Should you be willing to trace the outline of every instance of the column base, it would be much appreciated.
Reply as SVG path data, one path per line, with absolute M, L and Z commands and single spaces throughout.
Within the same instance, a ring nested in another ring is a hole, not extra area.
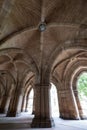
M 79 117 L 71 116 L 68 115 L 64 116 L 60 115 L 60 119 L 61 118 L 65 120 L 79 120 L 80 118 Z
M 7 113 L 6 117 L 16 117 L 16 113 L 12 112 L 11 113 Z
M 26 112 L 28 112 L 28 110 L 23 111 Z
M 35 111 L 33 111 L 32 113 L 34 116 L 35 112 Z
M 6 118 L 7 117 L 16 117 L 20 116 L 21 112 L 18 113 L 14 112 L 7 112 Z
M 32 122 L 31 127 L 32 128 L 50 128 L 54 126 L 55 126 L 54 121 L 52 118 L 39 118 L 35 117 Z
M 85 114 L 81 115 L 80 116 L 81 120 L 87 120 L 87 115 L 83 115 Z
M 4 114 L 5 112 L 5 110 L 1 108 L 0 109 L 0 114 Z

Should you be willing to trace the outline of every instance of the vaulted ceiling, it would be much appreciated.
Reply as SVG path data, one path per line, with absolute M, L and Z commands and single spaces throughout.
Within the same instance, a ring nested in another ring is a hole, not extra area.
M 46 72 L 50 65 L 51 63 L 54 66 L 63 60 L 67 58 L 69 58 L 78 53 L 82 52 L 87 45 L 86 41 L 87 37 L 87 0 L 0 0 L 0 70 L 8 70 L 12 72 L 17 69 L 23 73 L 23 67 L 25 71 L 25 69 L 30 67 L 31 66 L 36 67 L 37 72 L 41 72 L 41 69 L 45 71 L 42 73 Z M 40 25 L 43 23 L 46 29 L 43 31 L 40 30 Z M 65 52 L 63 51 L 68 48 L 70 49 Z M 85 39 L 81 43 L 81 38 L 82 40 Z M 77 39 L 80 39 L 80 41 L 77 41 Z M 62 52 L 61 54 L 60 56 L 60 52 Z

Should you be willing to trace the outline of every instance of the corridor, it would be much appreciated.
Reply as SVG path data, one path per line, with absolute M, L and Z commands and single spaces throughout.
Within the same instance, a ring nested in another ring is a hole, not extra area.
M 5 117 L 5 114 L 0 115 L 0 130 L 22 130 L 20 129 L 25 130 L 38 130 L 38 128 L 32 129 L 31 127 L 30 129 L 30 126 L 33 116 L 32 116 L 27 113 L 21 113 L 21 115 L 17 117 Z M 41 130 L 87 130 L 87 120 L 63 120 L 59 118 L 55 117 L 54 119 L 55 125 L 53 128 L 44 128 L 46 129 L 42 128 L 39 128 Z

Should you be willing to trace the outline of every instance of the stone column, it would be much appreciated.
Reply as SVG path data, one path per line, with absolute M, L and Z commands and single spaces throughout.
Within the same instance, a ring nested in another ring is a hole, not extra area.
M 21 113 L 22 100 L 23 98 L 22 93 L 20 89 L 16 89 L 11 98 L 10 104 L 8 110 L 8 111 L 6 116 L 9 117 L 14 117 Z
M 79 115 L 77 106 L 73 92 L 71 89 L 67 89 L 63 90 L 58 90 L 59 99 L 58 97 L 59 101 L 59 106 L 60 118 L 67 119 L 79 119 Z
M 21 112 L 24 112 L 24 107 L 25 95 L 23 97 L 21 109 Z
M 5 113 L 7 113 L 10 101 L 11 97 L 12 96 L 8 96 L 8 97 L 5 107 Z
M 28 94 L 26 97 L 26 103 L 25 108 L 25 112 L 28 112 L 27 108 L 28 106 Z
M 2 97 L 0 97 L 0 104 L 1 106 L 2 98 Z
M 34 128 L 49 128 L 53 126 L 54 124 L 54 122 L 52 118 L 51 119 L 50 110 L 50 94 L 49 96 L 50 92 L 50 88 L 49 85 L 43 85 L 37 84 L 37 86 L 36 84 L 34 88 L 35 100 L 35 116 L 32 122 L 31 127 Z
M 24 112 L 26 112 L 26 103 L 27 99 L 26 101 L 26 95 L 24 95 L 23 98 L 21 111 Z
M 9 99 L 9 95 L 7 95 L 5 94 L 2 99 L 0 106 L 0 113 L 5 113 L 5 108 L 7 104 Z
M 33 100 L 33 105 L 32 114 L 36 113 L 35 112 L 35 104 L 36 100 L 35 102 L 36 97 L 35 99 L 35 95 L 34 93 Z
M 74 90 L 74 93 L 77 104 L 79 112 L 80 118 L 83 119 L 87 118 L 87 116 L 85 115 L 84 115 L 81 104 L 79 99 L 78 90 Z

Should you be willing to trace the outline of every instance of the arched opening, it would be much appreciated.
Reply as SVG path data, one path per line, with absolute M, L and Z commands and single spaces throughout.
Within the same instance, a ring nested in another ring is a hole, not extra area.
M 27 112 L 28 114 L 32 114 L 33 110 L 33 102 L 34 98 L 33 100 L 34 96 L 34 92 L 33 88 L 30 88 L 33 86 L 30 85 L 25 92 L 24 98 L 23 101 L 23 105 L 22 112 Z
M 59 115 L 59 111 L 58 102 L 58 98 L 56 86 L 52 83 L 51 84 L 50 94 L 51 98 L 51 109 L 52 117 L 58 117 Z
M 80 101 L 82 108 L 84 114 L 87 115 L 87 72 L 85 71 L 83 72 L 78 76 L 77 85 L 79 96 Z
M 34 92 L 32 88 L 30 92 L 28 95 L 28 97 L 27 108 L 26 108 L 29 114 L 32 114 L 33 110 L 33 102 Z

